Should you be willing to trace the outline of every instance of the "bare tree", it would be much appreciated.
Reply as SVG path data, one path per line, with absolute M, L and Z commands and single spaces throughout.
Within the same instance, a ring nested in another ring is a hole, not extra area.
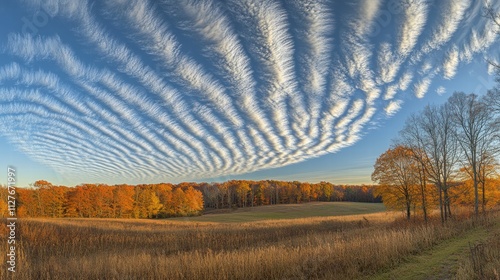
M 494 88 L 496 89 L 489 90 L 485 97 L 485 102 L 491 111 L 493 111 L 496 115 L 500 114 L 500 89 L 498 88 Z
M 457 128 L 455 134 L 462 151 L 465 166 L 470 166 L 470 173 L 474 186 L 474 211 L 477 216 L 479 212 L 479 201 L 478 186 L 481 180 L 480 175 L 487 159 L 486 155 L 491 154 L 495 148 L 493 136 L 495 132 L 492 121 L 494 118 L 492 113 L 484 101 L 474 94 L 467 94 L 460 92 L 456 92 L 449 98 L 448 103 L 451 109 L 452 119 Z
M 437 187 L 439 194 L 439 202 L 442 222 L 444 223 L 451 215 L 450 198 L 448 194 L 448 190 L 451 186 L 451 182 L 456 171 L 457 159 L 457 144 L 454 136 L 454 128 L 449 111 L 449 107 L 445 105 L 440 106 L 427 106 L 420 115 L 412 115 L 407 121 L 403 130 L 401 131 L 402 141 L 405 146 L 409 147 L 414 151 L 414 155 L 420 163 L 420 165 L 425 171 L 427 179 Z
M 492 5 L 490 4 L 489 4 L 485 7 L 484 11 L 484 15 L 491 20 L 500 28 L 500 13 L 496 11 Z M 500 33 L 500 29 L 497 29 L 497 33 Z
M 484 153 L 483 153 L 481 157 L 480 166 L 479 183 L 481 184 L 482 194 L 482 212 L 484 213 L 486 210 L 486 202 L 487 204 L 486 195 L 486 183 L 488 179 L 497 175 L 499 175 L 497 173 L 498 163 L 496 159 L 492 154 Z
M 415 159 L 418 164 L 417 163 L 418 175 L 418 182 L 420 186 L 420 191 L 422 203 L 422 209 L 424 217 L 424 221 L 426 222 L 428 221 L 427 204 L 427 177 L 426 166 L 429 162 L 420 160 L 423 153 L 422 151 L 416 151 L 412 150 L 411 156 Z M 425 157 L 424 159 L 426 160 L 429 158 Z

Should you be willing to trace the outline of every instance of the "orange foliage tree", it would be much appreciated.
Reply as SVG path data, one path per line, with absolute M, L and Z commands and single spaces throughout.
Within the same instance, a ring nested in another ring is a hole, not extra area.
M 416 202 L 415 198 L 419 195 L 418 188 L 418 163 L 412 155 L 412 150 L 402 146 L 397 146 L 388 150 L 377 159 L 372 176 L 373 181 L 378 182 L 379 186 L 375 189 L 382 197 L 384 202 L 389 208 L 398 209 L 405 209 L 407 219 L 410 219 L 412 206 Z
M 8 215 L 8 203 L 7 205 L 8 197 L 8 188 L 5 186 L 0 186 L 0 218 L 7 217 Z
M 73 217 L 88 218 L 92 217 L 107 218 L 149 218 L 194 215 L 199 215 L 203 210 L 203 197 L 201 192 L 186 184 L 173 187 L 169 184 L 158 184 L 131 186 L 125 185 L 110 186 L 103 184 L 82 184 L 75 187 L 55 186 L 46 181 L 40 180 L 34 183 L 32 188 L 18 188 L 19 216 L 32 217 Z

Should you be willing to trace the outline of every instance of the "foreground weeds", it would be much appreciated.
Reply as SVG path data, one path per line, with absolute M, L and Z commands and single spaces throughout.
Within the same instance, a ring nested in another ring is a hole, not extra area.
M 316 218 L 243 223 L 238 224 L 198 223 L 189 222 L 88 219 L 19 219 L 17 255 L 18 266 L 15 275 L 17 279 L 318 279 L 356 279 L 396 266 L 409 256 L 423 251 L 446 239 L 459 235 L 482 223 L 468 219 L 458 219 L 443 226 L 437 220 L 426 223 L 411 223 L 396 218 L 395 214 L 380 213 L 364 215 L 332 218 Z M 1 280 L 13 275 L 2 270 Z M 5 254 L 1 254 L 0 261 L 5 264 Z
M 456 278 L 462 280 L 487 279 L 493 279 L 500 280 L 500 224 L 497 220 L 496 226 L 490 236 L 486 241 L 475 243 L 469 243 L 469 250 L 467 257 L 463 258 L 459 265 L 457 272 Z

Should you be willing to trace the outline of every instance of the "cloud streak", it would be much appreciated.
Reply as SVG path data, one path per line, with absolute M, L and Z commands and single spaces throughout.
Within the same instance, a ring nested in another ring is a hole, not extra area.
M 435 14 L 426 1 L 412 1 L 398 14 L 390 15 L 395 27 L 381 26 L 380 15 L 387 15 L 387 1 L 360 0 L 348 4 L 322 0 L 265 1 L 249 0 L 211 1 L 133 1 L 111 0 L 103 1 L 27 0 L 18 7 L 34 13 L 44 6 L 57 7 L 50 16 L 51 23 L 61 26 L 61 30 L 47 27 L 38 34 L 24 34 L 16 30 L 10 31 L 0 47 L 9 61 L 0 66 L 0 120 L 7 125 L 0 127 L 0 133 L 25 154 L 77 182 L 92 180 L 106 182 L 178 181 L 228 176 L 287 165 L 334 152 L 351 145 L 363 137 L 366 128 L 396 114 L 403 106 L 403 99 L 424 97 L 437 78 L 453 79 L 460 66 L 489 51 L 498 39 L 488 22 L 467 20 L 480 16 L 480 5 L 467 1 L 446 1 L 439 5 Z M 378 37 L 372 36 L 377 24 L 380 32 Z M 435 91 L 443 95 L 445 88 L 439 87 Z

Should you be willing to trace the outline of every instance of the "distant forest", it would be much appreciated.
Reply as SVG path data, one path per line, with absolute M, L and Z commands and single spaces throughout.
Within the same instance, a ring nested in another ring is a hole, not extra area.
M 261 181 L 233 180 L 222 183 L 181 183 L 176 185 L 167 183 L 130 185 L 81 184 L 75 187 L 57 186 L 43 180 L 39 180 L 34 183 L 31 188 L 17 188 L 17 216 L 22 217 L 55 217 L 110 218 L 164 218 L 169 217 L 202 215 L 204 210 L 215 209 L 222 209 L 279 204 L 289 204 L 318 201 L 381 202 L 381 198 L 373 194 L 374 186 L 368 185 L 334 185 L 328 182 L 312 183 L 265 180 Z M 6 217 L 8 208 L 6 203 L 8 194 L 6 187 L 0 187 L 0 217 Z

